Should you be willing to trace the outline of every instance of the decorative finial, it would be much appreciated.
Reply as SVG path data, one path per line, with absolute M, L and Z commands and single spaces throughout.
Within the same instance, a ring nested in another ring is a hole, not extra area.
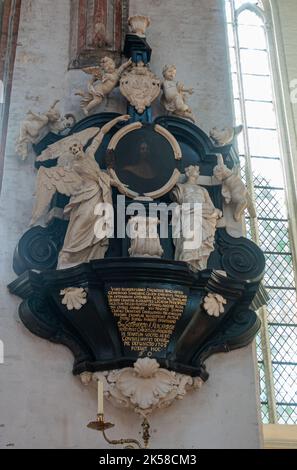
M 150 18 L 145 16 L 140 15 L 137 15 L 129 17 L 128 22 L 129 27 L 131 33 L 143 38 L 147 37 L 146 36 L 146 29 L 150 26 L 151 22 Z

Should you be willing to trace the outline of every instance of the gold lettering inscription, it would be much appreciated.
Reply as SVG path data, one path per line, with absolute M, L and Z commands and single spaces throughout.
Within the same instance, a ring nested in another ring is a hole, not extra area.
M 131 351 L 138 352 L 140 356 L 146 352 L 159 352 L 167 347 L 176 324 L 182 315 L 187 302 L 187 296 L 181 291 L 175 291 L 167 289 L 137 288 L 111 288 L 108 293 L 109 305 L 114 316 L 116 317 L 124 346 L 131 349 Z

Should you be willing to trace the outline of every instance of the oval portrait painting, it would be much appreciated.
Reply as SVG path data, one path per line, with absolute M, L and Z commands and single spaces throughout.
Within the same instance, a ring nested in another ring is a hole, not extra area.
M 113 158 L 112 167 L 118 179 L 133 192 L 142 195 L 156 192 L 167 185 L 177 170 L 177 161 L 175 157 L 174 149 L 169 140 L 155 130 L 153 126 L 143 127 L 138 129 L 134 129 L 122 136 L 113 149 Z

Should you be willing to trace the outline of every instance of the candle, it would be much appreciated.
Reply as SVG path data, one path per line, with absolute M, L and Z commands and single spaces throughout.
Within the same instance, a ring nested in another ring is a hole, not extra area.
M 104 414 L 104 394 L 103 383 L 99 380 L 97 381 L 98 387 L 98 414 Z

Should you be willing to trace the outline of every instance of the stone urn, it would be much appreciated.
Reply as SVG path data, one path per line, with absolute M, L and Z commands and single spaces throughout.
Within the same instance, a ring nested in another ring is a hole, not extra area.
M 128 21 L 129 28 L 131 33 L 136 35 L 140 37 L 146 37 L 146 30 L 150 25 L 150 18 L 145 16 L 137 15 L 135 16 L 131 16 Z

